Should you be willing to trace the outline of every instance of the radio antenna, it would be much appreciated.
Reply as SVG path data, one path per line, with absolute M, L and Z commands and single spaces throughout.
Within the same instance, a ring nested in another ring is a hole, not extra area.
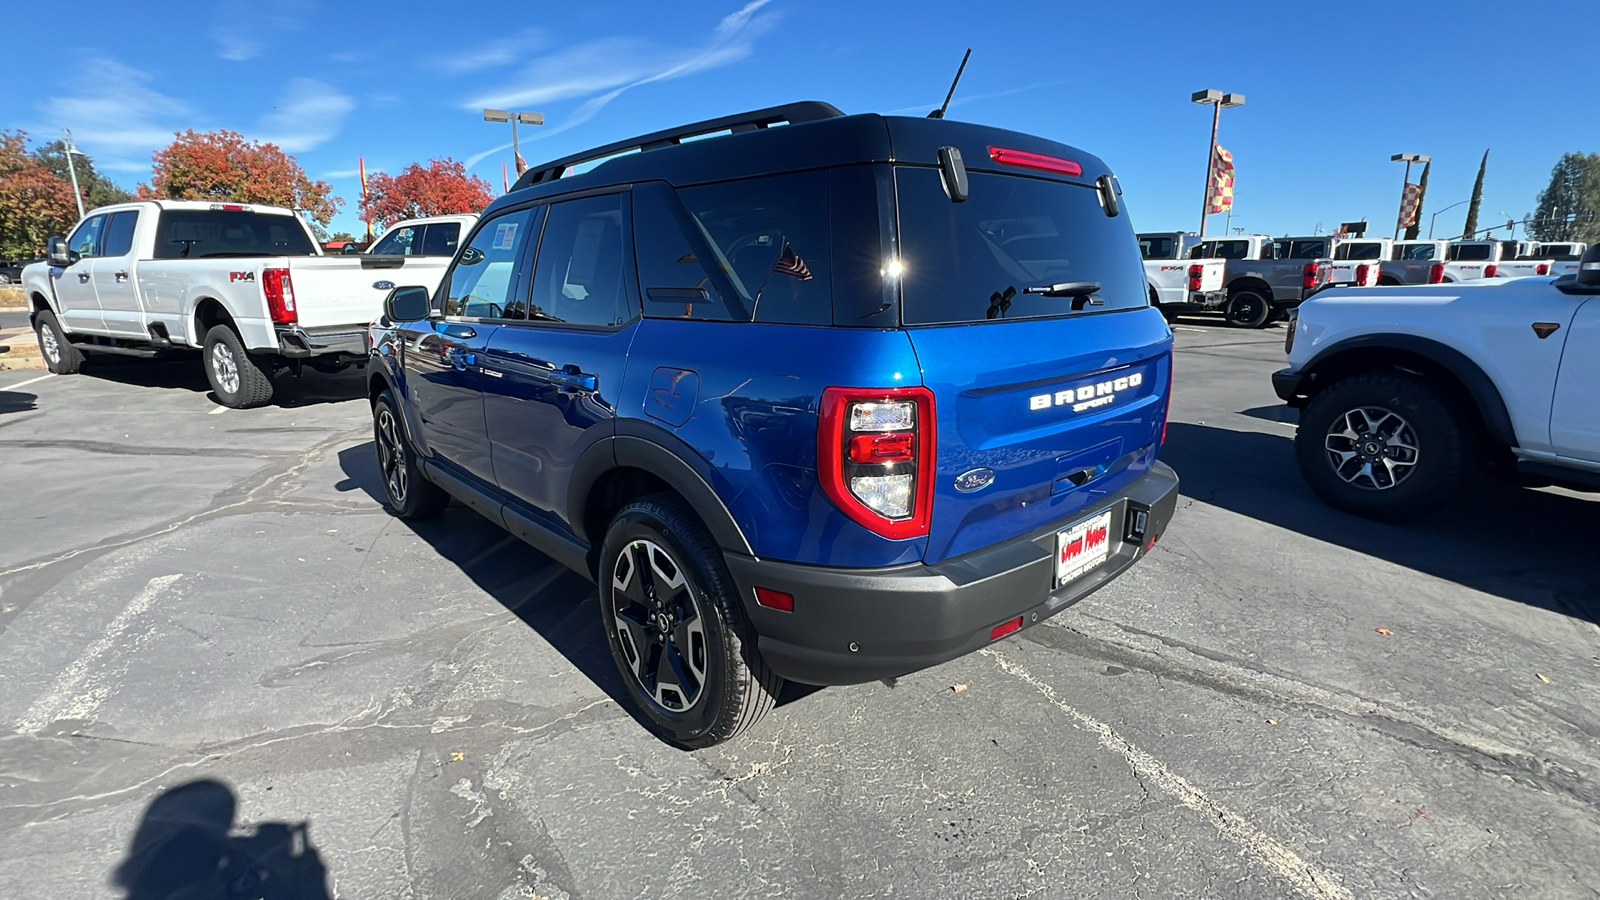
M 967 48 L 943 105 L 938 109 L 929 113 L 928 118 L 943 119 L 948 108 L 956 88 L 972 51 L 971 47 Z

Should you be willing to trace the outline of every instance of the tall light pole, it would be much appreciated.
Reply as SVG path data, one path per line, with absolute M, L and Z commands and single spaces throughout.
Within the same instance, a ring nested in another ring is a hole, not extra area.
M 1409 170 L 1413 162 L 1427 162 L 1431 160 L 1431 155 L 1401 153 L 1392 155 L 1390 161 L 1404 161 L 1406 165 L 1403 182 L 1400 204 L 1400 211 L 1397 215 L 1397 222 L 1394 234 L 1394 239 L 1399 240 L 1401 226 L 1400 220 L 1404 212 L 1406 189 L 1409 184 Z
M 487 108 L 483 110 L 484 120 L 491 122 L 510 122 L 512 127 L 513 146 L 516 170 L 520 176 L 526 167 L 520 153 L 518 142 L 517 126 L 519 122 L 532 125 L 542 125 L 544 121 L 543 113 L 534 112 L 511 112 L 504 110 Z
M 1211 104 L 1214 108 L 1213 120 L 1210 139 L 1207 150 L 1207 163 L 1203 195 L 1202 212 L 1198 236 L 1202 242 L 1205 236 L 1206 220 L 1210 211 L 1211 199 L 1211 186 L 1220 113 L 1220 109 L 1241 106 L 1246 102 L 1243 94 L 1226 93 L 1213 89 L 1207 89 L 1192 93 L 1191 101 L 1198 104 Z
M 62 132 L 64 148 L 69 166 L 69 171 L 74 191 L 80 221 L 84 218 L 85 212 L 82 193 L 75 171 L 75 165 L 72 158 L 73 154 L 83 155 L 76 149 L 70 130 L 63 128 Z
M 1433 213 L 1430 219 L 1430 224 L 1428 236 L 1429 241 L 1433 238 L 1434 222 L 1438 215 L 1445 211 L 1470 202 L 1470 200 L 1464 200 L 1452 204 L 1441 209 Z

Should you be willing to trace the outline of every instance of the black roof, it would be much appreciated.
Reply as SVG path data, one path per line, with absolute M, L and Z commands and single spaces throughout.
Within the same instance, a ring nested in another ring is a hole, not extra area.
M 1079 149 L 1034 135 L 946 119 L 887 117 L 876 114 L 846 115 L 829 104 L 812 101 L 751 111 L 621 140 L 530 167 L 507 193 L 484 211 L 486 215 L 505 205 L 572 192 L 656 180 L 683 186 L 802 170 L 873 163 L 936 165 L 939 147 L 957 146 L 968 170 L 1032 176 L 1088 184 L 1109 171 L 1101 160 Z M 991 159 L 990 148 L 998 147 L 1072 160 L 1082 166 L 1082 175 L 1074 176 L 1001 165 Z M 603 159 L 598 166 L 581 174 L 566 174 L 571 167 Z

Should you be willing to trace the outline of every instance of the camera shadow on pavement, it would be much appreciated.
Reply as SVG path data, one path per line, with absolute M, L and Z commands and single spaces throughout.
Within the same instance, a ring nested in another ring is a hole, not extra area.
M 90 358 L 83 366 L 80 375 L 134 387 L 179 390 L 205 395 L 213 403 L 217 402 L 197 353 L 184 356 L 149 360 L 132 360 L 116 357 Z M 362 370 L 352 367 L 332 375 L 309 370 L 299 377 L 280 372 L 273 380 L 274 395 L 270 405 L 288 408 L 337 403 L 366 396 L 366 382 Z
M 329 900 L 327 870 L 309 837 L 309 822 L 264 822 L 236 829 L 237 799 L 229 786 L 211 779 L 200 779 L 170 788 L 156 797 L 144 811 L 125 858 L 111 874 L 112 883 L 126 891 L 125 900 L 167 900 L 182 897 L 247 897 L 265 900 Z
M 0 390 L 0 415 L 12 413 L 32 411 L 37 408 L 37 395 L 24 391 Z
M 1324 504 L 1304 482 L 1295 462 L 1292 436 L 1235 430 L 1173 421 L 1161 456 L 1180 473 L 1183 493 L 1195 499 L 1299 533 L 1490 594 L 1600 624 L 1600 589 L 1593 563 L 1593 536 L 1600 533 L 1600 503 L 1575 496 L 1480 480 L 1449 507 L 1409 523 L 1392 525 L 1345 514 Z

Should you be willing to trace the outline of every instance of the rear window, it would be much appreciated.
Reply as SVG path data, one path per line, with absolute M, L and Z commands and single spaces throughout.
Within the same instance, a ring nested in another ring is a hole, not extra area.
M 1403 260 L 1418 261 L 1434 260 L 1435 246 L 1431 244 L 1417 244 L 1415 245 L 1402 245 L 1396 258 Z
M 163 211 L 160 217 L 154 253 L 156 259 L 189 259 L 231 257 L 316 256 L 316 251 L 306 230 L 291 216 L 232 210 L 176 209 Z
M 1376 260 L 1381 258 L 1382 245 L 1377 243 L 1341 243 L 1337 249 L 1335 258 L 1343 260 Z
M 1146 260 L 1153 259 L 1174 259 L 1174 238 L 1170 236 L 1140 236 L 1138 241 L 1141 257 Z
M 1326 243 L 1321 240 L 1304 240 L 1280 239 L 1274 242 L 1276 249 L 1276 259 L 1314 259 L 1326 257 Z
M 1476 244 L 1474 245 L 1456 245 L 1452 248 L 1451 257 L 1457 260 L 1489 260 L 1491 255 L 1491 245 L 1485 244 Z
M 902 320 L 907 325 L 955 323 L 1065 315 L 1147 306 L 1148 289 L 1138 249 L 1125 216 L 1106 217 L 1095 188 L 1020 176 L 970 173 L 968 199 L 960 204 L 949 201 L 937 170 L 903 167 L 896 169 L 902 276 Z M 1091 295 L 1051 296 L 1027 290 L 1068 283 L 1096 282 L 1100 289 Z

